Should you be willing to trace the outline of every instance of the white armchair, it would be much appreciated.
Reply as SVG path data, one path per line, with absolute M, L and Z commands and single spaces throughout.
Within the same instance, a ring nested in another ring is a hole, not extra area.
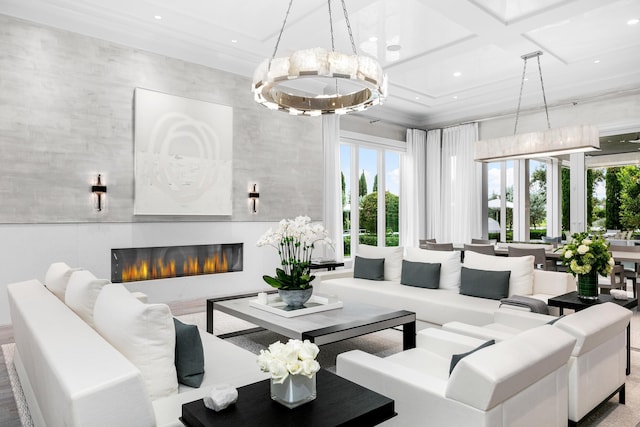
M 340 354 L 337 358 L 337 374 L 394 399 L 398 416 L 388 421 L 386 425 L 475 426 L 566 426 L 568 402 L 567 377 L 567 363 L 576 339 L 552 326 L 543 326 L 520 333 L 511 339 L 481 349 L 463 358 L 449 374 L 452 355 L 473 350 L 486 341 L 437 329 L 427 329 L 417 332 L 417 348 L 382 358 L 357 350 Z
M 578 423 L 601 403 L 608 400 L 618 392 L 620 403 L 625 404 L 626 338 L 626 328 L 630 321 L 633 312 L 614 303 L 605 303 L 592 306 L 587 309 L 562 317 L 555 322 L 553 326 L 573 336 L 577 340 L 569 362 L 569 421 L 574 424 Z M 459 322 L 451 322 L 443 325 L 443 330 L 467 335 L 482 340 L 494 339 L 497 341 L 508 340 L 525 330 L 539 326 L 555 318 L 549 316 L 507 309 L 501 309 L 494 314 L 494 323 L 480 327 Z

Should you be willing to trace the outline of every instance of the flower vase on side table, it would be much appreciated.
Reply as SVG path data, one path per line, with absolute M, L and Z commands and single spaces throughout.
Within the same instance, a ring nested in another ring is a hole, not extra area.
M 282 383 L 278 383 L 271 379 L 271 396 L 273 400 L 289 408 L 294 408 L 303 404 L 311 401 L 316 398 L 316 375 L 315 373 L 310 377 L 303 375 L 289 375 Z
M 598 300 L 598 274 L 596 271 L 592 271 L 587 274 L 578 274 L 578 288 L 577 286 L 578 298 L 586 300 Z

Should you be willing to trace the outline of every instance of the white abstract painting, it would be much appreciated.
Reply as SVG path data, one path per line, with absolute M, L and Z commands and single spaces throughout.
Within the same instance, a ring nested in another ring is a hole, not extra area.
M 134 215 L 232 215 L 232 154 L 233 112 L 231 107 L 179 97 L 140 88 L 135 88 L 135 188 Z

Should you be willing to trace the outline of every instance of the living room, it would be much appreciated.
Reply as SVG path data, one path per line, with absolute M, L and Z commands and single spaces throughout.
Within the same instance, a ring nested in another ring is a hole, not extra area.
M 225 42 L 233 32 L 230 24 L 204 39 L 192 34 L 171 39 L 172 28 L 154 34 L 154 25 L 174 26 L 169 7 L 162 19 L 131 17 L 131 10 L 116 20 L 96 2 L 86 2 L 73 11 L 62 9 L 61 2 L 7 1 L 0 8 L 0 81 L 0 135 L 1 159 L 0 254 L 6 267 L 0 271 L 0 328 L 11 328 L 7 284 L 44 276 L 51 263 L 60 261 L 92 271 L 97 277 L 112 278 L 112 249 L 243 243 L 243 270 L 220 274 L 128 283 L 128 289 L 145 293 L 150 302 L 180 302 L 248 292 L 265 285 L 260 276 L 271 273 L 279 261 L 276 253 L 255 246 L 262 233 L 283 219 L 306 215 L 322 223 L 328 215 L 323 117 L 298 117 L 267 110 L 252 100 L 250 72 L 239 73 L 240 63 L 260 63 L 244 53 L 234 58 L 234 48 Z M 232 214 L 218 215 L 136 214 L 135 119 L 135 88 L 232 108 Z M 509 76 L 505 81 L 492 77 L 492 84 L 479 89 L 473 80 L 465 82 L 463 90 L 452 90 L 454 82 L 439 92 L 413 90 L 390 72 L 389 103 L 371 108 L 366 114 L 340 116 L 340 135 L 371 141 L 405 143 L 407 129 L 440 129 L 477 120 L 479 139 L 511 135 L 522 68 L 521 55 L 535 49 L 521 50 L 509 64 Z M 583 50 L 570 61 L 574 70 L 611 57 L 612 64 L 600 63 L 601 70 L 585 71 L 584 79 L 608 80 L 612 86 L 597 93 L 580 84 L 580 95 L 554 82 L 556 72 L 566 74 L 551 45 L 541 58 L 553 127 L 590 123 L 600 126 L 601 136 L 640 130 L 640 79 L 637 55 L 632 55 L 640 37 L 617 35 L 627 41 L 625 45 L 596 46 L 601 57 L 585 55 Z M 625 19 L 638 18 L 638 2 L 600 2 L 596 6 L 573 2 L 548 2 L 549 6 L 517 11 L 522 15 L 509 30 L 525 33 L 555 22 L 550 16 L 586 16 L 584 26 L 600 6 L 616 17 L 629 12 Z M 546 128 L 536 73 L 528 79 L 536 83 L 521 114 L 519 127 L 524 132 Z M 269 37 L 259 44 L 264 58 L 270 55 L 288 2 L 281 1 L 271 20 L 260 19 L 258 12 L 249 21 Z M 473 17 L 494 18 L 472 0 L 448 6 L 414 3 L 451 20 L 456 7 L 462 7 L 457 25 L 474 25 L 464 12 L 473 9 Z M 480 227 L 459 236 L 455 223 L 444 235 L 459 243 L 481 236 L 483 224 L 474 218 Z M 291 13 L 303 24 L 307 12 L 326 18 L 324 1 Z M 106 188 L 99 211 L 91 187 L 97 185 L 98 174 Z M 366 9 L 366 2 L 347 3 L 353 19 Z M 434 45 L 422 61 L 425 68 L 439 57 Z M 258 187 L 257 213 L 253 213 L 249 194 L 256 183 Z M 638 26 L 628 26 L 624 21 L 618 31 L 638 31 Z M 217 20 L 240 11 L 231 5 Z M 411 241 L 430 237 L 425 224 L 422 235 L 413 235 Z M 193 31 L 206 25 L 196 19 Z M 487 53 L 487 61 L 504 59 Z M 614 53 L 627 58 L 613 63 Z M 206 10 L 195 10 L 184 15 L 204 14 Z M 431 105 L 420 104 L 426 98 L 434 98 Z M 218 48 L 204 54 L 210 44 Z M 503 22 L 491 25 L 510 27 Z

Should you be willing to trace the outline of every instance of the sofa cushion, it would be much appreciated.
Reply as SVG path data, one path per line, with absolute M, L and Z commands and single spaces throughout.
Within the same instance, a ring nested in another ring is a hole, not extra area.
M 354 262 L 354 266 L 353 277 L 356 278 L 380 281 L 384 280 L 384 270 L 385 258 L 373 259 L 375 258 L 367 258 L 356 256 Z
M 430 263 L 414 262 L 403 260 L 401 279 L 401 284 L 405 285 L 425 288 L 438 289 L 439 285 L 441 264 L 437 263 Z
M 168 306 L 164 304 L 144 304 L 137 299 L 121 284 L 109 284 L 104 286 L 96 301 L 94 311 L 94 320 L 97 331 L 136 366 L 140 369 L 151 400 L 177 393 L 178 387 L 176 369 L 174 364 L 175 354 L 175 329 L 172 316 Z
M 467 268 L 463 266 L 461 272 L 461 281 L 460 294 L 477 297 L 498 300 L 506 297 L 509 292 L 509 283 L 510 271 L 492 271 Z
M 407 253 L 405 257 L 406 260 L 414 262 L 441 263 L 439 286 L 440 289 L 454 290 L 457 292 L 460 286 L 460 267 L 461 269 L 460 254 L 458 251 L 436 251 L 428 250 L 412 247 L 407 247 Z
M 531 295 L 533 292 L 533 283 L 534 271 L 533 256 L 513 257 L 491 256 L 470 251 L 466 251 L 463 265 L 468 268 L 483 270 L 500 271 L 511 271 L 509 282 L 509 294 L 506 296 L 517 295 Z
M 199 387 L 202 383 L 204 376 L 204 370 L 205 366 L 203 348 L 202 342 L 199 331 L 196 325 L 185 324 L 174 317 L 174 323 L 176 336 L 175 355 L 175 363 L 177 374 L 178 382 L 193 387 Z
M 72 273 L 66 288 L 64 301 L 67 305 L 71 309 L 90 326 L 95 328 L 93 317 L 95 302 L 100 292 L 105 285 L 111 282 L 106 279 L 98 279 L 90 272 L 86 270 L 80 270 Z
M 385 258 L 384 269 L 384 280 L 388 280 L 395 281 L 399 283 L 401 276 L 403 249 L 402 247 L 381 247 L 359 244 L 356 255 L 366 258 Z
M 485 342 L 479 346 L 467 352 L 458 354 L 452 354 L 449 370 L 450 375 L 460 360 L 469 355 L 481 349 L 489 346 L 495 344 L 495 340 L 492 339 Z
M 46 273 L 45 278 L 45 286 L 64 303 L 66 289 L 69 279 L 74 271 L 82 270 L 79 268 L 72 268 L 63 262 L 57 262 L 51 264 Z

